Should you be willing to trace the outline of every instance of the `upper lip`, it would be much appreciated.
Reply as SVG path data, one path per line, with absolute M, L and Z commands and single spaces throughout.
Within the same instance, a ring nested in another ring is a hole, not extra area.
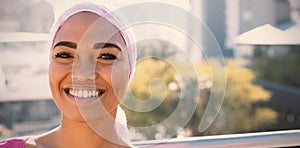
M 96 90 L 94 89 L 101 90 L 105 90 L 105 88 L 104 87 L 100 87 L 95 84 L 90 85 L 92 84 L 85 84 L 87 85 L 81 84 L 74 84 L 74 83 L 70 85 L 66 87 L 65 86 L 65 90 L 67 88 L 77 89 L 81 89 Z

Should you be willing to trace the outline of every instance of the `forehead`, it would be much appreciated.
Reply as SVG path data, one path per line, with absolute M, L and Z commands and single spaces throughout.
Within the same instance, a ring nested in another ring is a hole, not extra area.
M 125 44 L 124 40 L 118 29 L 111 23 L 104 18 L 98 15 L 91 12 L 79 12 L 68 18 L 58 30 L 54 39 L 54 43 L 60 41 L 70 41 L 78 44 L 81 43 L 91 43 L 91 44 L 95 42 L 117 42 L 122 45 L 126 45 Z

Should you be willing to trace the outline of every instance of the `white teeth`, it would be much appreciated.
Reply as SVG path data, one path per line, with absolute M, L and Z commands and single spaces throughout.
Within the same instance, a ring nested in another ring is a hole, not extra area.
M 88 91 L 86 90 L 83 91 L 83 96 L 84 98 L 88 97 Z
M 81 90 L 78 91 L 78 96 L 76 97 L 83 97 L 83 91 Z
M 94 89 L 92 92 L 92 96 L 96 96 L 96 91 Z
M 91 97 L 98 97 L 98 96 L 100 93 L 96 90 L 73 90 L 73 89 L 69 91 L 70 94 L 76 97 L 86 98 Z
M 73 95 L 74 95 L 74 91 L 72 90 L 70 90 L 69 93 Z
M 92 95 L 91 91 L 88 92 L 88 97 L 91 97 Z

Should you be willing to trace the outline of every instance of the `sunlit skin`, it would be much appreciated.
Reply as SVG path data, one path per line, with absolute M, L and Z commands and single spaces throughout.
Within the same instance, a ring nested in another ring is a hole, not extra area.
M 50 55 L 49 76 L 50 86 L 54 101 L 62 113 L 62 118 L 61 125 L 57 128 L 49 132 L 34 139 L 37 147 L 41 146 L 50 147 L 63 147 L 67 146 L 72 148 L 79 147 L 121 147 L 109 141 L 97 134 L 89 127 L 88 122 L 94 122 L 99 125 L 109 115 L 115 119 L 116 113 L 116 108 L 124 94 L 128 84 L 129 66 L 126 45 L 118 29 L 109 22 L 95 14 L 88 12 L 80 12 L 67 19 L 58 31 L 54 39 Z M 91 92 L 95 90 L 99 92 L 98 96 L 82 97 L 75 97 L 69 93 L 73 90 L 87 90 Z M 104 126 L 113 131 L 113 123 Z M 105 109 L 100 109 L 101 102 Z

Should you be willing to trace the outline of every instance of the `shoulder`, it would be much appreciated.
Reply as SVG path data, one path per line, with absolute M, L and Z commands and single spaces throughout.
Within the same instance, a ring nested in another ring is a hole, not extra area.
M 21 137 L 17 137 L 3 140 L 0 140 L 0 148 L 24 148 L 24 147 L 28 148 L 41 147 L 45 147 L 49 145 L 53 142 L 53 133 L 55 133 L 55 129 L 51 131 L 38 135 L 34 135 Z M 50 141 L 50 144 L 49 143 Z
M 26 143 L 26 139 L 20 138 L 12 138 L 14 139 L 9 139 L 1 141 L 0 142 L 0 148 L 24 148 Z
M 31 136 L 28 136 L 24 137 L 20 137 L 8 139 L 0 141 L 0 148 L 26 148 L 24 147 L 29 148 L 36 147 L 35 138 L 36 137 Z

